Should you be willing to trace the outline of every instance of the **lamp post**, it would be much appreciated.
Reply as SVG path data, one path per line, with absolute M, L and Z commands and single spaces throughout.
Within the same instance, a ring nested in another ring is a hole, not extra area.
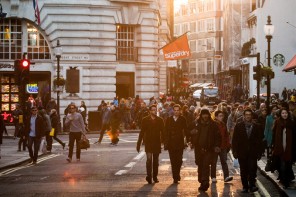
M 60 43 L 58 39 L 57 41 L 57 45 L 54 50 L 56 58 L 57 58 L 57 84 L 56 88 L 57 96 L 57 113 L 59 117 L 60 115 L 60 95 L 59 97 L 60 89 L 60 59 L 63 51 L 61 45 L 60 47 Z
M 268 49 L 267 50 L 267 63 L 268 67 L 271 67 L 271 63 L 270 50 L 270 41 L 271 43 L 272 36 L 274 32 L 274 27 L 271 23 L 271 18 L 272 17 L 268 16 L 267 23 L 264 27 L 264 32 L 266 36 Z M 271 86 L 271 82 L 270 76 L 267 76 L 267 100 L 266 104 L 267 110 L 268 115 L 270 112 L 270 102 Z

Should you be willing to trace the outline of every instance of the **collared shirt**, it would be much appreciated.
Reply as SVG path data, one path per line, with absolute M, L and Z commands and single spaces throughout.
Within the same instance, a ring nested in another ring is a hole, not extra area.
M 178 118 L 179 117 L 173 116 L 174 121 L 176 122 Z
M 36 121 L 37 115 L 33 116 L 32 114 L 30 121 L 30 131 L 29 136 L 32 137 L 36 137 L 36 126 L 35 128 L 36 124 Z

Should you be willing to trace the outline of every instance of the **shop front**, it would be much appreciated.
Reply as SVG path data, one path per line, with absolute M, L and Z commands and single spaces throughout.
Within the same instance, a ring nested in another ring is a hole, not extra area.
M 1 98 L 0 102 L 1 110 L 1 114 L 6 124 L 13 124 L 13 119 L 12 112 L 16 107 L 19 102 L 20 97 L 19 92 L 19 86 L 15 83 L 15 79 L 14 72 L 7 72 L 3 71 L 5 72 L 0 72 L 0 94 Z M 46 107 L 47 104 L 51 97 L 51 72 L 31 72 L 30 75 L 30 79 L 29 84 L 26 85 L 25 95 L 24 98 L 27 98 L 27 102 L 30 102 L 40 106 Z

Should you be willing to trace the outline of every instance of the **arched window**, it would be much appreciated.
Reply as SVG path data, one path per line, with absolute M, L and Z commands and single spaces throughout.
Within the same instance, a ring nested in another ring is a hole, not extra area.
M 13 60 L 17 59 L 21 59 L 23 53 L 27 53 L 29 59 L 51 59 L 51 57 L 47 41 L 45 40 L 43 36 L 34 25 L 24 20 L 19 19 L 15 18 L 6 18 L 0 20 L 0 59 Z

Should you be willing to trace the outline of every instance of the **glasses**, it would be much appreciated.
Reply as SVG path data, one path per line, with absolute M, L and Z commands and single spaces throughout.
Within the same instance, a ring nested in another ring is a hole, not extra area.
M 38 111 L 36 109 L 32 109 L 34 110 L 30 110 L 33 111 Z

